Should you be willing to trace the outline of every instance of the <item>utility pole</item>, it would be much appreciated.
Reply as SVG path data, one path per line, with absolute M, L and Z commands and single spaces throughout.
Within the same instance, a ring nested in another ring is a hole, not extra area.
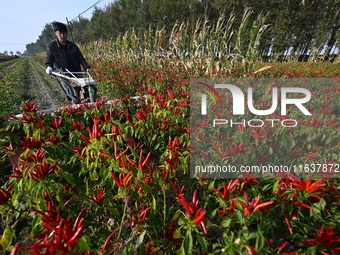
M 69 21 L 67 17 L 66 18 L 67 24 L 69 28 L 72 40 L 74 43 L 74 39 L 73 37 L 71 27 L 71 23 L 69 23 L 76 19 L 80 17 L 83 14 L 89 10 L 94 7 L 98 4 L 104 0 L 98 0 L 97 2 L 88 8 L 77 16 Z
M 74 40 L 71 27 L 69 21 L 67 17 L 66 18 L 67 24 L 69 28 L 72 41 L 74 42 Z

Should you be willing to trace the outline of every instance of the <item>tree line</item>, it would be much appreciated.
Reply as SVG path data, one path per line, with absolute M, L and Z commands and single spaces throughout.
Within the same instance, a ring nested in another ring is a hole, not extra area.
M 251 26 L 257 26 L 259 19 L 263 20 L 264 31 L 258 41 L 256 46 L 261 56 L 290 55 L 321 55 L 327 60 L 332 55 L 337 54 L 340 41 L 340 24 L 339 20 L 340 12 L 340 0 L 289 0 L 285 1 L 279 0 L 189 0 L 185 1 L 175 0 L 117 0 L 102 8 L 95 8 L 90 19 L 80 17 L 69 23 L 69 38 L 80 44 L 84 44 L 97 40 L 113 40 L 127 32 L 133 31 L 137 34 L 142 34 L 146 31 L 155 30 L 161 30 L 171 34 L 174 25 L 183 23 L 191 30 L 193 36 L 197 30 L 198 21 L 209 27 L 217 28 L 222 16 L 226 20 L 233 18 L 232 26 L 240 29 L 243 24 L 245 11 L 250 9 L 252 14 L 248 18 L 254 22 L 247 22 L 243 28 L 251 31 Z M 46 24 L 36 42 L 26 45 L 25 55 L 34 55 L 45 51 L 46 46 L 49 41 L 55 38 L 50 24 Z M 237 34 L 232 34 L 229 41 L 231 53 L 238 39 Z M 250 40 L 246 37 L 241 40 Z M 205 40 L 213 40 L 212 37 Z M 253 36 L 249 33 L 248 37 Z

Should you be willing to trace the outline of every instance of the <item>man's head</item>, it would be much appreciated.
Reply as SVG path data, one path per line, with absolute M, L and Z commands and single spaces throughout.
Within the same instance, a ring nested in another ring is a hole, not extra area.
M 60 44 L 65 45 L 67 40 L 67 26 L 64 24 L 56 21 L 52 23 L 53 28 L 54 32 L 58 39 L 59 43 L 62 43 Z
M 53 22 L 52 23 L 52 24 L 54 32 L 58 31 L 61 32 L 67 32 L 65 33 L 69 32 L 67 30 L 67 26 L 63 23 L 55 21 Z

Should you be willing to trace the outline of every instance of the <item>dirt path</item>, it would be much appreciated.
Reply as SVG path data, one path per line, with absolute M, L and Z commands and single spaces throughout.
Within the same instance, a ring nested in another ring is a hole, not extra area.
M 29 64 L 29 70 L 30 75 L 29 80 L 30 93 L 32 96 L 32 101 L 38 102 L 39 109 L 44 110 L 49 109 L 53 109 L 66 103 L 64 93 L 61 89 L 59 83 L 52 77 L 45 73 L 45 67 L 33 59 L 30 59 Z
M 30 76 L 31 83 L 35 83 L 36 85 L 40 86 L 43 98 L 42 96 L 40 99 L 41 100 L 40 105 L 43 101 L 43 105 L 46 107 L 51 108 L 55 108 L 56 106 L 54 101 L 53 101 L 49 91 L 47 89 L 45 82 L 42 78 L 40 73 L 36 71 L 32 73 L 31 78 Z

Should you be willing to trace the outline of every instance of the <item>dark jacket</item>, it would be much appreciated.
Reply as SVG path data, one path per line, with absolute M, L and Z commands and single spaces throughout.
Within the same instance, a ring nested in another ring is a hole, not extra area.
M 57 68 L 65 71 L 67 68 L 71 72 L 81 72 L 81 64 L 85 70 L 90 68 L 78 47 L 76 44 L 70 41 L 67 41 L 66 46 L 60 45 L 57 39 L 56 39 L 50 42 L 47 46 L 46 53 L 46 66 L 54 67 L 52 66 L 56 63 Z

